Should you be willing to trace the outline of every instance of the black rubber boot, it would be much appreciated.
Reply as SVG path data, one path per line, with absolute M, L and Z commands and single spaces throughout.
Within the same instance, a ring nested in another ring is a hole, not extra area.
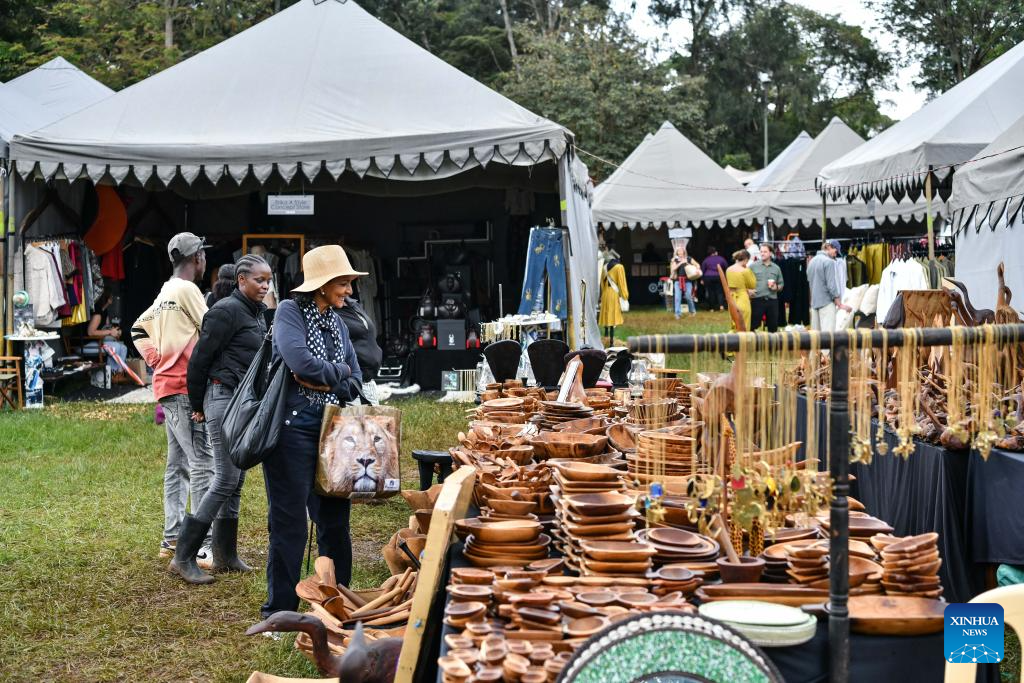
M 212 541 L 213 571 L 226 571 L 247 573 L 253 571 L 251 567 L 239 558 L 237 553 L 238 519 L 217 519 L 213 522 Z
M 194 584 L 208 584 L 214 582 L 214 577 L 203 571 L 196 563 L 196 556 L 202 545 L 210 525 L 202 522 L 190 515 L 185 515 L 178 538 L 174 557 L 170 564 L 170 569 L 183 578 L 186 582 Z

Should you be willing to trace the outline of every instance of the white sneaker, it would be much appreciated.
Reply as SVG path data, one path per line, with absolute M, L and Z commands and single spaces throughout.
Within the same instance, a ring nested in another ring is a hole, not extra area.
M 201 568 L 207 570 L 212 569 L 213 564 L 211 547 L 205 546 L 198 551 L 196 558 L 197 565 Z
M 158 557 L 166 559 L 174 557 L 175 549 L 175 542 L 163 540 L 161 542 Z

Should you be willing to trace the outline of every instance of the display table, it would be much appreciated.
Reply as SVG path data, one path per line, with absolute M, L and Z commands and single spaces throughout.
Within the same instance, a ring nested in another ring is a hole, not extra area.
M 408 380 L 405 384 L 417 383 L 423 391 L 433 390 L 437 391 L 441 390 L 442 372 L 450 370 L 464 370 L 475 369 L 482 357 L 481 351 L 476 349 L 459 351 L 441 351 L 434 349 L 415 349 L 410 354 L 407 361 L 406 376 Z
M 1022 494 L 1024 490 L 1024 453 L 1012 452 L 993 449 L 987 461 L 983 460 L 978 452 L 972 451 L 967 459 L 967 522 L 964 529 L 971 542 L 971 558 L 975 563 L 1024 565 L 1024 517 L 1018 513 Z

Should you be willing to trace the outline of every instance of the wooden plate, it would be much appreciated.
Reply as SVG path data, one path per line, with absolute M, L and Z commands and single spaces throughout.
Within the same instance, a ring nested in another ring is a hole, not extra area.
M 584 560 L 584 564 L 586 568 L 594 572 L 600 573 L 617 574 L 621 573 L 628 574 L 645 574 L 651 567 L 650 561 L 638 562 L 616 562 L 593 560 Z
M 944 612 L 947 603 L 928 598 L 882 595 L 850 596 L 848 603 L 852 632 L 870 635 L 897 635 L 902 636 L 923 635 L 937 633 L 943 630 Z M 825 608 L 827 613 L 827 602 Z

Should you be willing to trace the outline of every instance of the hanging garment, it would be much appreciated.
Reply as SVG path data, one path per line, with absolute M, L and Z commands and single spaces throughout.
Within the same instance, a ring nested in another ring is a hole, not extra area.
M 835 260 L 836 274 L 836 280 L 842 293 L 847 287 L 848 283 L 847 262 L 845 256 L 838 256 Z
M 518 314 L 525 315 L 547 311 L 561 319 L 566 319 L 568 314 L 565 257 L 563 238 L 564 231 L 559 228 L 535 227 L 531 229 L 521 301 Z
M 58 273 L 51 253 L 32 245 L 27 245 L 24 250 L 25 268 L 25 283 L 35 315 L 36 326 L 45 326 L 53 324 L 58 319 L 57 310 L 66 304 L 63 282 Z
M 810 324 L 809 305 L 810 295 L 809 286 L 806 275 L 806 263 L 805 259 L 787 258 L 778 262 L 786 284 L 779 296 L 780 305 L 788 304 L 788 315 L 784 317 L 780 315 L 780 320 L 789 325 L 802 325 L 806 326 Z
M 878 296 L 876 317 L 880 320 L 886 320 L 897 295 L 901 292 L 907 290 L 925 290 L 930 288 L 928 279 L 922 265 L 913 260 L 907 261 L 897 259 L 889 264 L 882 273 Z
M 358 271 L 367 273 L 365 277 L 360 277 L 357 281 L 359 300 L 364 310 L 377 329 L 382 329 L 379 302 L 379 290 L 378 271 L 375 260 L 369 251 L 361 249 L 346 249 L 354 268 Z
M 101 272 L 104 277 L 117 281 L 124 280 L 125 276 L 123 253 L 123 247 L 119 244 L 110 251 L 102 255 L 101 260 Z
M 626 281 L 625 270 L 621 263 L 614 259 L 603 268 L 600 276 L 601 280 L 601 291 L 600 310 L 598 322 L 599 327 L 614 327 L 623 324 L 622 306 L 619 299 L 629 300 L 629 293 Z
M 880 284 L 883 272 L 890 262 L 887 245 L 881 243 L 865 245 L 863 253 L 863 259 L 867 268 L 867 276 L 869 284 Z

